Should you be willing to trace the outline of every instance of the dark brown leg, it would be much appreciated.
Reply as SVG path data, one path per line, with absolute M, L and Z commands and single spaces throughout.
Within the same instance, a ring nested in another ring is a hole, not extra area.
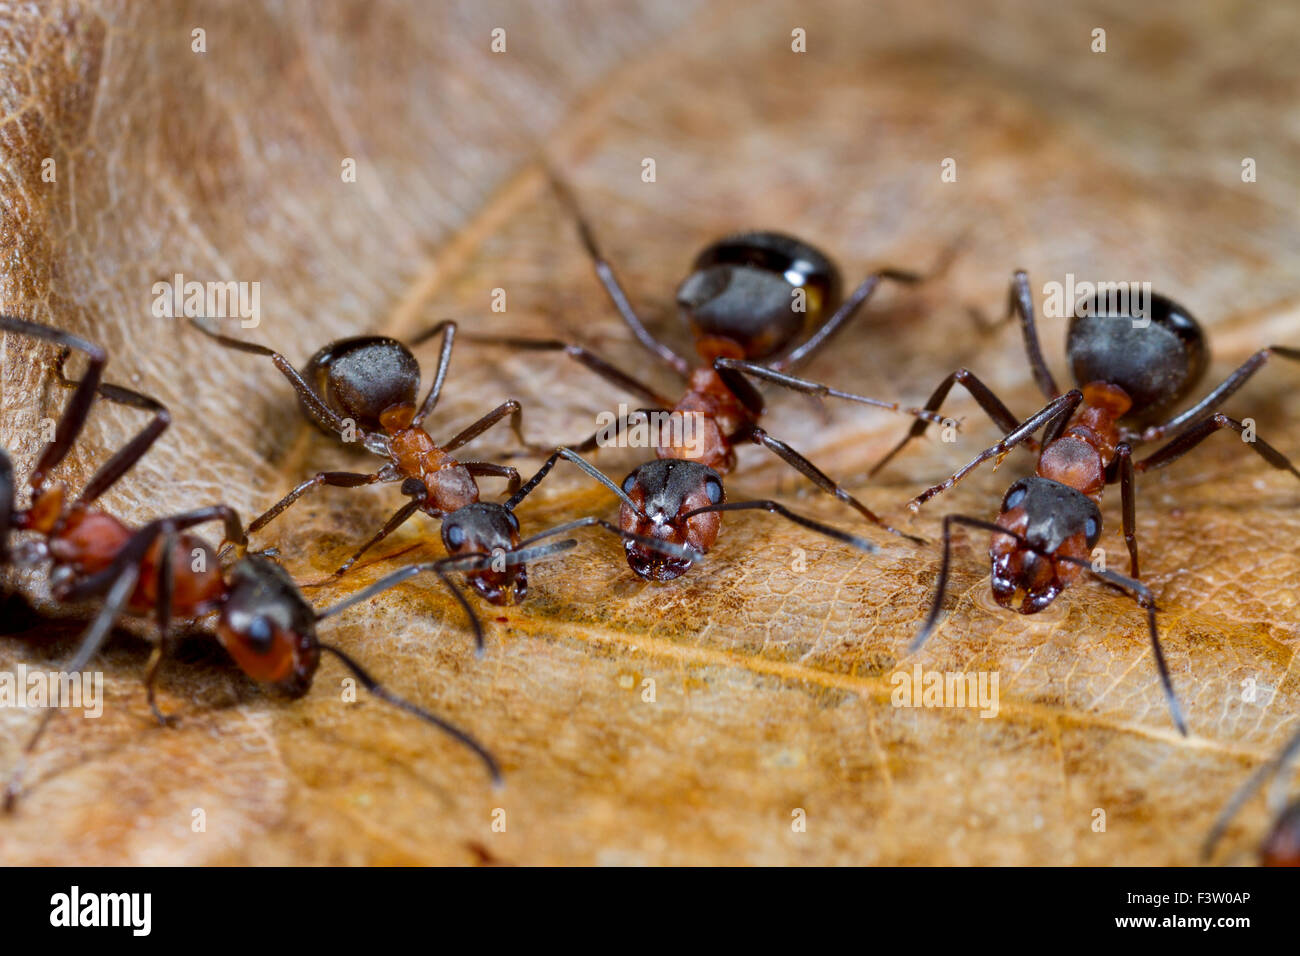
M 13 529 L 13 514 L 15 507 L 15 492 L 14 473 L 11 460 L 4 450 L 0 448 L 0 568 L 8 565 L 11 558 L 9 543 L 9 537 Z
M 1013 311 L 1018 315 L 1021 325 L 1025 351 L 1036 382 L 1046 398 L 1054 399 L 1062 394 L 1044 358 L 1036 329 L 1034 302 L 1027 274 L 1024 270 L 1018 270 L 1013 276 L 1008 295 L 1008 317 Z
M 983 462 L 999 457 L 1015 447 L 1028 441 L 1040 427 L 1044 430 L 1044 445 L 1049 437 L 1057 433 L 1064 422 L 1068 421 L 1082 401 L 1082 393 L 1075 389 L 1053 400 L 1009 434 L 1006 438 L 985 450 L 943 482 L 928 489 L 909 502 L 909 508 L 915 512 L 927 501 L 953 486 L 967 474 Z
M 443 337 L 440 352 L 438 365 L 430 389 L 411 423 L 411 427 L 419 428 L 424 420 L 435 408 L 439 399 L 453 350 L 457 329 L 456 322 L 445 320 L 415 338 L 411 344 L 417 345 L 441 332 Z
M 647 385 L 581 346 L 557 340 L 545 340 L 472 334 L 467 333 L 461 337 L 467 341 L 510 348 L 525 351 L 562 352 L 616 387 L 637 395 L 658 406 L 671 407 L 674 403 Z
M 352 554 L 330 577 L 312 586 L 319 586 L 339 579 L 368 551 L 397 529 L 419 511 L 424 499 L 425 494 L 422 484 L 420 494 L 413 494 L 411 500 L 391 516 L 381 529 Z
M 1274 354 L 1292 361 L 1300 361 L 1300 349 L 1281 346 L 1270 346 L 1255 353 L 1216 388 L 1197 404 L 1166 422 L 1146 429 L 1141 434 L 1142 441 L 1155 441 L 1216 409 L 1247 382 Z
M 278 502 L 252 522 L 248 527 L 249 534 L 259 531 L 306 493 L 313 491 L 323 485 L 327 486 L 352 488 L 387 480 L 396 480 L 387 476 L 382 471 L 374 474 L 367 474 L 344 472 L 321 472 L 298 485 Z
M 980 407 L 1005 434 L 1009 435 L 1019 426 L 1019 421 L 1000 399 L 972 373 L 962 367 L 950 375 L 939 385 L 926 403 L 925 410 L 936 414 L 949 393 L 954 384 L 961 384 L 976 400 Z M 923 435 L 930 421 L 922 417 L 912 425 L 905 437 L 871 468 L 869 475 L 873 476 L 892 460 L 910 441 Z M 1025 444 L 1031 448 L 1036 444 L 1031 440 Z
M 512 494 L 519 490 L 521 480 L 518 470 L 511 466 L 479 461 L 466 461 L 461 463 L 473 477 L 499 477 L 507 479 L 507 493 Z
M 1135 504 L 1135 477 L 1131 446 L 1127 443 L 1122 443 L 1117 447 L 1115 460 L 1121 487 L 1121 496 L 1123 531 L 1130 558 L 1129 576 L 1135 579 L 1140 579 L 1140 569 L 1136 531 Z
M 683 377 L 689 376 L 690 364 L 668 346 L 655 338 L 642 323 L 617 279 L 611 266 L 598 247 L 594 234 L 567 185 L 552 171 L 548 170 L 553 187 L 562 203 L 567 207 L 576 222 L 581 239 L 591 259 L 595 270 L 609 297 L 638 342 L 660 360 Z
M 152 412 L 154 417 L 145 427 L 98 469 L 89 481 L 78 498 L 79 503 L 87 504 L 94 501 L 134 466 L 168 427 L 171 421 L 168 409 L 158 401 L 144 394 L 109 383 L 101 383 L 97 390 L 100 398 L 118 404 Z M 81 383 L 66 376 L 65 365 L 72 351 L 66 346 L 60 353 L 56 366 L 56 375 L 61 386 L 76 389 Z
M 283 376 L 288 380 L 312 418 L 324 427 L 342 437 L 346 430 L 343 420 L 331 409 L 323 401 L 284 356 L 268 348 L 221 334 L 209 328 L 197 318 L 190 317 L 190 324 L 204 334 L 229 348 L 249 353 L 270 357 Z M 364 438 L 366 434 L 356 428 L 356 433 Z
M 1240 434 L 1244 433 L 1245 427 L 1242 423 L 1221 413 L 1217 413 L 1192 427 L 1152 454 L 1134 464 L 1137 472 L 1149 471 L 1171 464 L 1214 433 L 1226 427 Z M 1244 442 L 1274 468 L 1288 472 L 1300 479 L 1300 473 L 1285 455 L 1262 439 L 1256 437 L 1256 441 Z
M 512 399 L 507 401 L 482 417 L 447 442 L 443 447 L 443 451 L 450 452 L 470 442 L 508 416 L 512 430 L 521 446 L 527 446 L 522 429 L 522 410 L 519 402 Z
M 54 439 L 46 445 L 38 459 L 29 480 L 30 487 L 35 491 L 42 489 L 49 473 L 60 463 L 70 450 L 86 421 L 107 361 L 107 354 L 102 348 L 85 340 L 53 328 L 8 315 L 0 315 L 0 331 L 25 335 L 83 352 L 88 357 L 88 364 L 84 378 L 76 387 L 57 424 Z
M 163 714 L 156 702 L 156 685 L 162 662 L 170 648 L 171 636 L 171 617 L 173 597 L 172 554 L 176 537 L 175 532 L 169 530 L 164 534 L 157 576 L 157 603 L 156 612 L 159 642 L 152 652 L 146 668 L 145 682 L 148 703 L 153 714 L 161 726 L 174 724 L 174 718 Z
M 784 355 L 769 362 L 768 367 L 776 371 L 786 371 L 797 366 L 821 349 L 830 339 L 837 332 L 853 318 L 871 296 L 881 281 L 886 280 L 912 285 L 924 281 L 925 277 L 920 274 L 905 270 L 886 268 L 873 273 L 865 278 L 827 321 L 823 324 L 805 341 Z
M 788 445 L 774 438 L 758 427 L 753 427 L 748 437 L 757 444 L 769 449 L 798 472 L 808 478 L 824 492 L 849 505 L 874 524 L 891 533 L 920 544 L 926 543 L 925 539 L 899 531 L 888 524 L 833 480 L 823 473 L 807 459 Z

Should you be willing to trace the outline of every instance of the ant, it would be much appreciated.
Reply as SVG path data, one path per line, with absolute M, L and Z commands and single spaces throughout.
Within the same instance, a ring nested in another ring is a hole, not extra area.
M 415 401 L 420 383 L 419 365 L 406 345 L 389 337 L 367 336 L 338 340 L 317 351 L 300 374 L 283 356 L 267 348 L 219 334 L 192 317 L 194 327 L 228 347 L 269 357 L 295 388 L 304 412 L 318 426 L 346 441 L 349 428 L 355 428 L 365 449 L 390 460 L 375 473 L 321 472 L 296 487 L 248 526 L 249 534 L 258 531 L 306 493 L 323 485 L 347 487 L 401 480 L 401 493 L 411 499 L 321 585 L 344 575 L 360 557 L 420 511 L 441 521 L 441 536 L 450 559 L 409 566 L 385 578 L 362 593 L 369 596 L 421 573 L 434 572 L 467 614 L 480 655 L 486 643 L 476 612 L 447 572 L 464 571 L 470 587 L 485 600 L 497 606 L 517 605 L 527 595 L 527 562 L 573 547 L 573 540 L 530 549 L 537 541 L 584 527 L 600 528 L 666 560 L 689 561 L 693 553 L 682 546 L 629 532 L 597 518 L 578 519 L 521 540 L 519 523 L 513 512 L 563 455 L 558 454 L 530 481 L 522 484 L 516 468 L 485 462 L 456 460 L 450 454 L 509 415 L 515 434 L 523 444 L 520 403 L 507 401 L 439 447 L 421 425 L 437 405 L 458 331 L 455 322 L 444 320 L 411 342 L 414 346 L 442 333 L 439 363 L 430 389 L 417 411 Z M 511 497 L 504 503 L 480 501 L 475 476 L 506 476 Z M 595 479 L 618 490 L 610 480 L 576 455 L 568 454 L 575 463 Z
M 1026 272 L 1014 273 L 1008 297 L 1007 320 L 1018 315 L 1026 353 L 1037 384 L 1049 400 L 1046 406 L 1020 423 L 993 392 L 964 367 L 946 377 L 931 396 L 925 408 L 936 412 L 954 384 L 962 384 L 1006 436 L 945 480 L 916 496 L 907 506 L 914 512 L 988 459 L 999 460 L 1018 444 L 1039 450 L 1036 475 L 1015 481 L 1002 498 L 996 523 L 956 514 L 943 519 L 943 555 L 934 598 L 924 624 L 908 649 L 915 652 L 930 635 L 939 619 L 949 576 L 952 525 L 959 524 L 991 532 L 992 591 L 999 604 L 1026 614 L 1042 611 L 1083 572 L 1127 591 L 1146 612 L 1153 654 L 1172 717 L 1182 735 L 1188 732 L 1164 659 L 1156 624 L 1156 607 L 1150 591 L 1141 581 L 1135 523 L 1135 475 L 1172 464 L 1215 432 L 1227 428 L 1244 435 L 1245 425 L 1215 410 L 1273 355 L 1300 361 L 1300 349 L 1272 345 L 1258 351 L 1196 405 L 1161 422 L 1164 415 L 1198 383 L 1208 365 L 1208 349 L 1202 328 L 1186 309 L 1164 296 L 1152 294 L 1147 309 L 1110 308 L 1099 295 L 1079 301 L 1067 329 L 1067 351 L 1077 388 L 1061 393 L 1043 357 L 1036 329 L 1033 300 Z M 1120 484 L 1123 530 L 1130 561 L 1129 577 L 1096 568 L 1087 560 L 1102 533 L 1099 503 L 1105 484 Z M 1300 474 L 1285 456 L 1258 437 L 1247 444 L 1273 467 Z M 871 471 L 878 471 L 929 424 L 923 418 Z M 1172 435 L 1172 441 L 1134 462 L 1133 446 Z M 1042 429 L 1041 444 L 1032 439 Z
M 157 707 L 155 689 L 162 660 L 171 643 L 173 618 L 194 619 L 218 611 L 215 638 L 249 678 L 296 698 L 309 691 L 322 651 L 334 655 L 371 694 L 448 733 L 476 754 L 498 784 L 502 777 L 495 758 L 469 734 L 387 690 L 342 649 L 318 640 L 316 625 L 375 592 L 347 599 L 322 611 L 315 611 L 282 568 L 262 554 L 245 554 L 223 571 L 214 549 L 187 529 L 212 521 L 222 522 L 226 540 L 242 551 L 247 541 L 235 511 L 221 504 L 168 516 L 133 529 L 95 505 L 96 500 L 133 467 L 168 426 L 171 417 L 164 405 L 145 395 L 101 381 L 108 354 L 99 346 L 63 331 L 12 316 L 0 315 L 0 331 L 28 336 L 62 346 L 57 368 L 60 384 L 75 389 L 56 426 L 54 438 L 44 447 L 29 478 L 31 502 L 27 509 L 16 508 L 14 473 L 10 457 L 0 449 L 0 565 L 49 562 L 52 596 L 64 604 L 97 598 L 102 603 L 65 670 L 79 673 L 102 646 L 122 614 L 155 615 L 159 638 L 146 667 L 145 682 L 150 709 L 162 725 L 173 721 Z M 97 396 L 108 401 L 153 412 L 151 422 L 99 468 L 71 504 L 66 486 L 48 479 L 73 446 Z M 56 711 L 47 706 L 5 791 L 6 810 L 15 806 L 25 759 L 34 749 Z M 62 369 L 73 349 L 84 353 L 89 361 L 81 381 L 69 381 Z M 464 555 L 439 569 L 475 568 L 490 559 L 490 555 Z M 31 532 L 39 537 L 12 552 L 9 539 L 12 532 Z
M 638 317 L 569 188 L 552 174 L 552 186 L 575 221 L 582 242 L 611 301 L 637 341 L 687 383 L 684 395 L 676 402 L 581 346 L 561 341 L 467 334 L 467 341 L 540 352 L 562 352 L 612 384 L 646 399 L 652 406 L 633 414 L 666 414 L 669 422 L 660 428 L 655 460 L 641 466 L 625 478 L 621 526 L 706 550 L 717 537 L 720 518 L 708 512 L 745 507 L 763 508 L 827 535 L 832 530 L 765 501 L 724 505 L 721 478 L 735 469 L 735 445 L 746 440 L 766 448 L 821 489 L 885 530 L 923 545 L 925 540 L 894 529 L 797 451 L 759 426 L 765 403 L 749 377 L 810 395 L 836 397 L 942 423 L 936 413 L 849 393 L 790 375 L 788 371 L 816 353 L 859 312 L 883 279 L 912 285 L 924 279 L 914 272 L 883 268 L 866 277 L 842 302 L 839 271 L 825 254 L 801 240 L 776 232 L 747 232 L 719 240 L 701 252 L 675 294 L 681 315 L 694 334 L 699 363 L 695 365 L 653 336 Z M 690 564 L 641 551 L 629 542 L 626 555 L 633 571 L 644 578 L 666 582 L 684 573 Z M 598 448 L 606 429 L 573 446 L 578 453 Z M 682 440 L 686 424 L 696 425 L 694 441 Z
M 1282 748 L 1276 756 L 1258 769 L 1234 795 L 1216 820 L 1202 847 L 1201 858 L 1204 862 L 1209 860 L 1232 819 L 1270 777 L 1275 785 L 1269 796 L 1269 804 L 1276 815 L 1270 829 L 1259 846 L 1258 858 L 1261 865 L 1295 867 L 1300 865 L 1300 797 L 1288 802 L 1282 797 L 1280 785 L 1289 766 L 1300 753 L 1300 733 L 1296 733 Z

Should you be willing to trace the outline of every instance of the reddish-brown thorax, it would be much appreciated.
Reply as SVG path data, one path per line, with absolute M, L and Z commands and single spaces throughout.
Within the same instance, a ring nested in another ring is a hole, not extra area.
M 755 417 L 712 367 L 713 360 L 720 357 L 743 359 L 745 354 L 741 346 L 726 338 L 705 336 L 697 340 L 697 348 L 704 363 L 691 372 L 686 392 L 672 411 L 674 418 L 668 435 L 661 433 L 661 442 L 656 451 L 658 457 L 698 461 L 724 476 L 733 471 L 736 463 L 733 443 L 737 435 L 756 422 Z
M 1119 439 L 1118 421 L 1130 408 L 1132 403 L 1127 394 L 1117 386 L 1101 382 L 1093 382 L 1083 387 L 1083 401 L 1062 435 L 1041 450 L 1037 470 L 1037 475 L 1065 484 L 1099 501 L 1107 470 L 1112 462 Z
M 447 514 L 479 500 L 477 484 L 464 466 L 438 446 L 423 428 L 411 427 L 415 407 L 403 404 L 391 407 L 381 414 L 380 421 L 389 435 L 389 444 L 393 462 L 405 477 L 419 479 L 426 486 L 427 494 L 423 507 L 426 512 Z

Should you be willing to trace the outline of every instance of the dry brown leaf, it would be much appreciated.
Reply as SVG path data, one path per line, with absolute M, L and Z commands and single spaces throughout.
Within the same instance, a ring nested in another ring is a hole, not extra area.
M 1014 266 L 1041 282 L 1075 275 L 1145 279 L 1185 303 L 1209 326 L 1218 378 L 1262 344 L 1299 341 L 1295 11 L 1180 3 L 1177 15 L 1117 1 L 1070 7 L 989 2 L 956 5 L 824 3 L 412 5 L 368 2 L 276 5 L 61 3 L 0 6 L 0 303 L 108 346 L 110 379 L 148 390 L 173 408 L 174 427 L 107 502 L 132 521 L 223 499 L 251 517 L 304 475 L 351 460 L 303 424 L 275 370 L 149 315 L 151 283 L 174 275 L 261 282 L 264 321 L 255 336 L 300 361 L 329 338 L 370 329 L 406 336 L 444 315 L 497 331 L 577 336 L 626 368 L 651 369 L 620 326 L 532 158 L 536 140 L 571 177 L 634 298 L 663 329 L 692 251 L 730 228 L 778 226 L 824 245 L 851 278 L 877 263 L 923 267 L 967 229 L 973 241 L 946 277 L 913 296 L 889 293 L 807 373 L 844 388 L 918 401 L 952 368 L 968 364 L 1025 415 L 1039 404 L 1012 329 L 981 340 L 963 306 L 999 304 Z M 152 724 L 139 682 L 148 648 L 138 640 L 117 641 L 102 659 L 110 695 L 103 720 L 61 719 L 32 767 L 32 793 L 0 830 L 5 862 L 474 862 L 480 851 L 521 863 L 1187 863 L 1226 795 L 1296 726 L 1297 487 L 1224 434 L 1175 469 L 1142 479 L 1139 529 L 1175 680 L 1193 735 L 1178 739 L 1161 699 L 1141 617 L 1121 595 L 1081 585 L 1034 619 L 1003 612 L 989 600 L 983 535 L 965 539 L 944 624 L 918 658 L 927 669 L 999 671 L 1001 715 L 893 708 L 890 677 L 929 600 L 938 553 L 880 537 L 882 554 L 867 558 L 760 515 L 733 515 L 708 565 L 665 587 L 635 580 L 611 540 L 587 540 L 570 559 L 537 566 L 526 607 L 490 611 L 489 654 L 477 661 L 454 604 L 435 587 L 409 585 L 331 623 L 327 632 L 403 692 L 476 732 L 505 762 L 509 788 L 494 794 L 470 754 L 375 702 L 339 703 L 339 670 L 327 663 L 306 700 L 281 703 L 244 681 L 220 655 L 189 650 L 164 673 L 163 704 L 182 718 L 173 731 Z M 864 471 L 905 426 L 895 417 L 773 394 L 770 425 L 888 514 L 996 435 L 964 395 L 951 408 L 968 421 L 958 445 L 927 444 L 868 486 Z M 625 397 L 566 364 L 461 347 L 432 430 L 443 437 L 508 396 L 521 399 L 535 441 L 574 440 Z M 398 504 L 392 488 L 324 493 L 266 531 L 298 579 L 317 579 Z M 1 439 L 22 475 L 67 394 L 51 384 L 50 349 L 4 338 Z M 1265 369 L 1230 405 L 1284 450 L 1298 455 L 1296 367 Z M 822 519 L 853 527 L 853 516 L 754 449 L 742 449 L 732 497 L 776 494 Z M 989 516 L 1008 481 L 1031 467 L 1020 454 L 935 502 L 915 527 L 932 538 L 947 510 Z M 520 511 L 526 530 L 612 507 L 611 498 L 560 472 Z M 101 407 L 63 472 L 75 484 L 138 425 L 135 416 Z M 319 605 L 407 561 L 441 553 L 433 525 L 414 524 Z M 0 666 L 55 664 L 73 645 L 50 625 L 0 642 Z M 10 768 L 33 715 L 4 710 L 0 767 Z M 1116 495 L 1108 495 L 1104 547 L 1121 556 Z M 603 451 L 597 461 L 617 477 L 637 461 L 635 452 Z M 1255 805 L 1231 836 L 1239 851 L 1264 822 Z M 14 586 L 45 607 L 40 575 L 9 573 Z M 1061 370 L 1061 324 L 1045 323 L 1045 349 Z M 484 458 L 507 447 L 505 429 L 474 446 Z M 508 54 L 488 52 L 494 26 L 507 28 Z M 808 54 L 790 52 L 792 28 L 807 29 Z M 487 309 L 496 287 L 509 292 L 505 316 Z M 1096 26 L 1107 29 L 1108 53 L 1088 52 Z M 340 181 L 342 158 L 358 160 L 358 183 Z M 942 158 L 957 159 L 958 182 L 940 182 Z M 1258 182 L 1241 182 L 1242 157 L 1257 159 Z M 657 183 L 639 178 L 645 156 L 657 160 Z M 191 52 L 192 29 L 206 30 L 207 53 Z M 507 832 L 492 832 L 493 808 L 506 809 Z M 206 810 L 207 832 L 191 832 L 193 809 Z

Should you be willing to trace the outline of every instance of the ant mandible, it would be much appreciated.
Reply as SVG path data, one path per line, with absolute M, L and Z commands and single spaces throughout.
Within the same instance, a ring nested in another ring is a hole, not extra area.
M 686 393 L 676 402 L 581 346 L 560 341 L 468 334 L 466 340 L 532 351 L 562 352 L 615 386 L 647 399 L 654 407 L 637 413 L 664 412 L 679 424 L 690 420 L 700 434 L 686 443 L 679 428 L 661 428 L 655 459 L 633 471 L 623 482 L 622 527 L 704 550 L 717 538 L 721 509 L 762 508 L 844 541 L 844 535 L 769 502 L 723 503 L 722 478 L 736 467 L 735 444 L 746 440 L 766 448 L 820 488 L 883 529 L 922 544 L 925 540 L 894 529 L 796 450 L 759 427 L 765 401 L 747 376 L 811 395 L 836 397 L 942 423 L 934 412 L 845 392 L 787 374 L 818 351 L 857 314 L 882 280 L 917 284 L 923 276 L 898 269 L 882 269 L 869 275 L 841 303 L 839 271 L 824 253 L 798 239 L 776 232 L 751 232 L 725 238 L 700 252 L 689 275 L 676 291 L 682 317 L 693 331 L 700 365 L 694 365 L 651 334 L 631 305 L 570 190 L 553 174 L 550 182 L 573 219 L 596 272 L 614 306 L 639 343 L 686 382 Z M 665 581 L 684 573 L 690 563 L 643 551 L 629 541 L 626 554 L 632 570 L 643 578 Z M 579 453 L 597 448 L 604 430 L 573 446 Z M 804 310 L 793 306 L 801 298 Z
M 525 484 L 514 467 L 486 462 L 459 462 L 450 454 L 509 415 L 515 434 L 523 444 L 520 403 L 508 400 L 439 447 L 421 425 L 435 408 L 444 383 L 457 332 L 456 323 L 444 320 L 411 342 L 414 346 L 442 333 L 439 364 L 427 397 L 415 410 L 420 375 L 418 364 L 406 345 L 389 337 L 368 336 L 339 340 L 317 351 L 300 374 L 282 355 L 260 345 L 224 336 L 192 318 L 195 327 L 224 346 L 269 357 L 295 388 L 304 411 L 315 424 L 343 440 L 350 425 L 356 429 L 364 448 L 390 460 L 375 473 L 321 472 L 296 487 L 249 525 L 249 533 L 257 532 L 306 493 L 324 485 L 348 487 L 400 480 L 402 493 L 410 499 L 327 580 L 341 578 L 359 558 L 419 511 L 441 520 L 441 536 L 450 558 L 406 567 L 379 582 L 389 587 L 425 572 L 435 574 L 460 605 L 471 626 L 479 654 L 485 647 L 483 628 L 472 607 L 449 574 L 461 570 L 474 592 L 498 607 L 519 604 L 528 592 L 527 563 L 575 546 L 573 539 L 538 547 L 537 541 L 589 526 L 615 534 L 627 543 L 670 561 L 690 560 L 692 552 L 680 545 L 628 531 L 596 518 L 577 519 L 523 539 L 514 510 L 555 464 L 555 457 Z M 480 501 L 475 476 L 506 476 L 511 497 L 504 503 Z M 608 485 L 611 481 L 576 455 L 568 455 L 590 475 Z M 369 596 L 386 588 L 376 584 L 363 592 Z
M 1234 795 L 1216 820 L 1202 847 L 1201 857 L 1204 862 L 1212 858 L 1215 847 L 1224 835 L 1232 819 L 1270 777 L 1275 785 L 1269 796 L 1269 803 L 1275 814 L 1274 821 L 1258 848 L 1258 859 L 1262 866 L 1300 867 L 1300 796 L 1287 802 L 1282 795 L 1281 785 L 1290 766 L 1300 754 L 1300 731 L 1281 748 L 1276 756 L 1258 769 Z
M 58 381 L 74 391 L 58 421 L 53 439 L 43 448 L 29 479 L 31 502 L 25 510 L 16 506 L 13 466 L 7 454 L 0 448 L 0 564 L 35 565 L 49 559 L 52 596 L 63 604 L 96 599 L 102 603 L 65 670 L 79 673 L 99 650 L 122 614 L 155 615 L 159 637 L 146 668 L 145 683 L 150 709 L 162 725 L 172 721 L 157 707 L 155 690 L 160 666 L 171 642 L 173 619 L 195 619 L 217 611 L 216 638 L 248 677 L 297 698 L 308 692 L 322 652 L 333 654 L 372 694 L 440 729 L 471 749 L 485 764 L 495 782 L 502 778 L 496 761 L 485 748 L 464 731 L 387 690 L 342 649 L 318 640 L 317 624 L 357 602 L 355 596 L 319 613 L 308 604 L 286 572 L 263 554 L 245 554 L 224 572 L 214 549 L 187 529 L 212 521 L 223 523 L 226 541 L 243 550 L 246 539 L 235 511 L 220 504 L 158 519 L 134 529 L 96 506 L 95 501 L 134 466 L 170 424 L 168 409 L 150 397 L 100 380 L 108 357 L 101 347 L 64 331 L 3 314 L 0 329 L 60 345 Z M 75 444 L 97 395 L 108 401 L 153 412 L 152 421 L 95 472 L 76 499 L 68 504 L 66 487 L 48 477 Z M 62 369 L 72 349 L 85 353 L 88 363 L 81 381 L 69 380 Z M 56 711 L 49 707 L 23 749 L 24 758 L 32 752 Z M 20 792 L 22 761 L 6 786 L 5 808 L 12 809 Z M 8 540 L 14 531 L 36 534 L 15 553 Z M 490 555 L 458 558 L 460 565 L 481 566 Z
M 953 485 L 981 463 L 1001 457 L 1018 445 L 1033 447 L 1033 435 L 1042 429 L 1036 475 L 1014 482 L 1003 497 L 996 522 L 952 514 L 943 520 L 943 556 L 933 603 L 909 650 L 916 650 L 929 637 L 939 618 L 949 576 L 952 525 L 956 524 L 991 531 L 992 592 L 999 605 L 1010 609 L 1020 595 L 1019 613 L 1033 614 L 1049 606 L 1083 572 L 1129 592 L 1146 612 L 1153 654 L 1173 719 L 1181 734 L 1188 733 L 1159 642 L 1154 598 L 1141 582 L 1136 531 L 1135 475 L 1169 465 L 1224 427 L 1244 435 L 1244 424 L 1215 410 L 1273 355 L 1300 361 L 1300 350 L 1276 345 L 1259 350 L 1193 407 L 1166 420 L 1159 420 L 1198 383 L 1209 361 L 1204 332 L 1187 310 L 1164 296 L 1152 294 L 1145 315 L 1104 303 L 1100 294 L 1077 304 L 1067 329 L 1067 351 L 1076 387 L 1063 395 L 1044 360 L 1036 331 L 1033 299 L 1026 272 L 1017 271 L 1010 286 L 1007 316 L 1018 315 L 1025 349 L 1035 380 L 1049 402 L 1021 423 L 989 388 L 963 367 L 944 379 L 925 406 L 936 412 L 955 383 L 963 386 L 1007 437 L 982 452 L 947 479 L 916 496 L 908 505 L 912 511 Z M 1098 504 L 1105 484 L 1120 484 L 1123 530 L 1130 561 L 1129 576 L 1095 568 L 1088 559 L 1103 530 Z M 1261 438 L 1247 444 L 1271 466 L 1300 475 L 1287 458 Z M 928 426 L 921 419 L 873 469 L 873 474 Z M 1133 446 L 1174 435 L 1171 441 L 1140 460 L 1133 461 Z

